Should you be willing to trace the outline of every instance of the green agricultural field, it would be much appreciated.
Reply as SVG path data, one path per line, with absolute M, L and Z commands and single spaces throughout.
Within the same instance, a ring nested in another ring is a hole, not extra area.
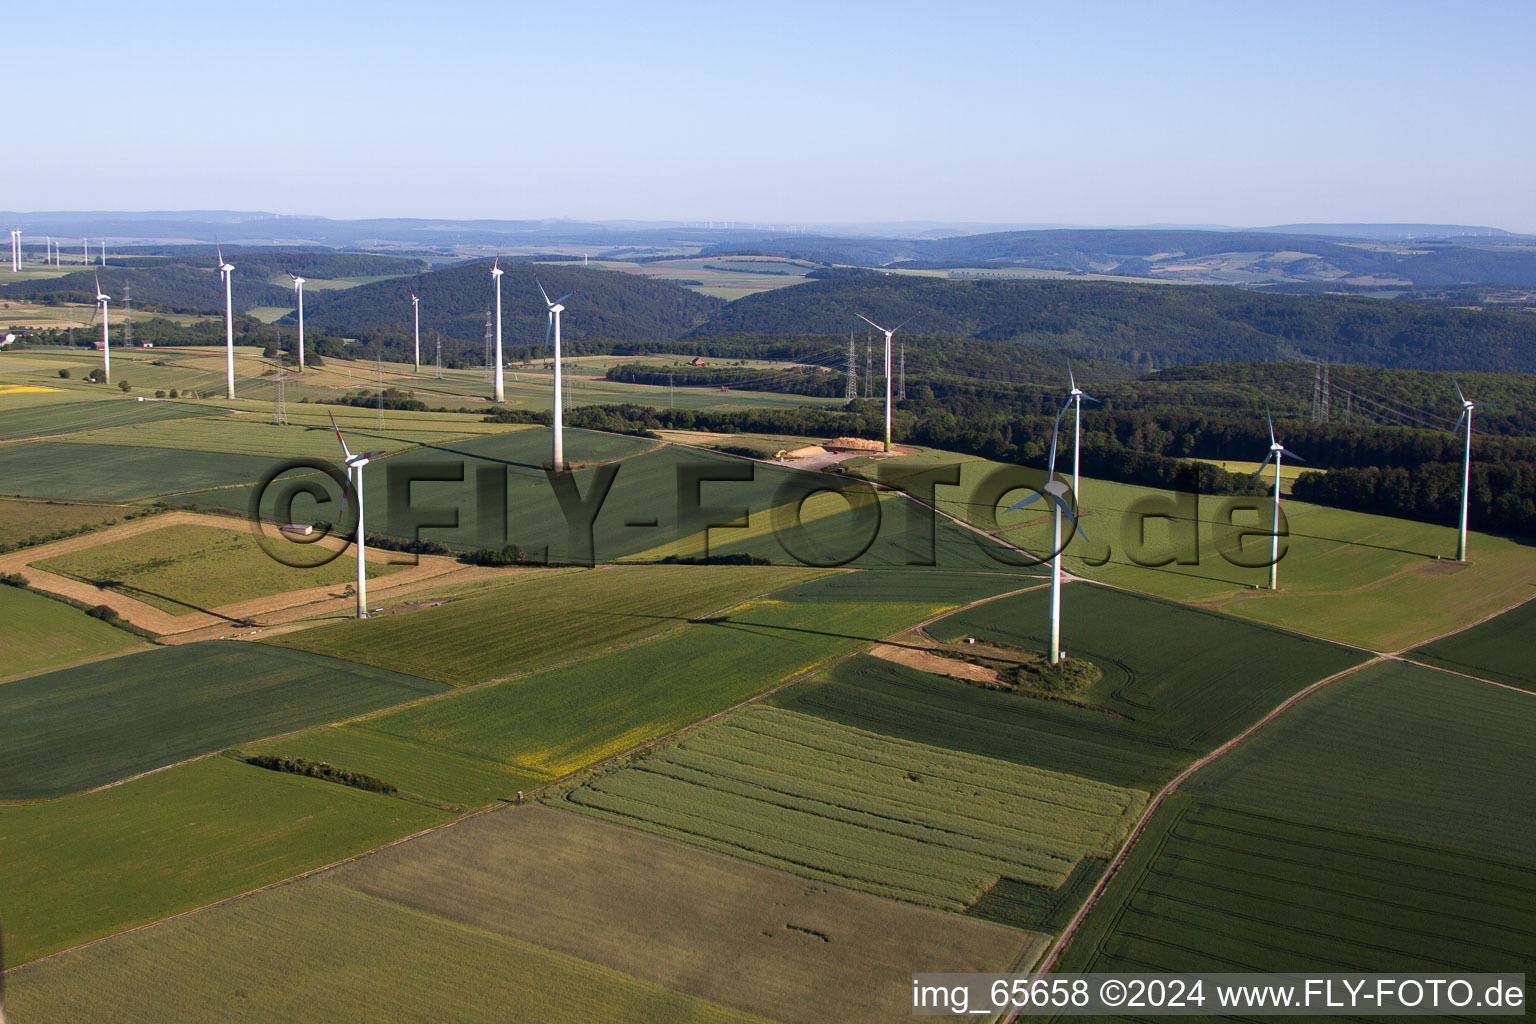
M 893 574 L 841 574 L 800 584 L 649 640 L 594 658 L 460 693 L 404 710 L 366 718 L 331 732 L 383 737 L 389 750 L 411 749 L 401 778 L 385 780 L 432 799 L 461 802 L 503 772 L 507 781 L 502 797 L 557 778 L 717 713 L 848 651 L 883 638 L 960 602 L 950 594 L 947 601 L 922 597 Z M 966 583 L 972 593 L 990 583 L 994 593 L 1007 591 L 1010 579 L 984 575 Z M 468 780 L 455 779 L 465 757 L 482 763 Z M 332 741 L 328 734 L 303 739 L 323 752 Z M 863 587 L 838 586 L 851 575 L 866 578 Z M 328 759 L 342 767 L 354 767 L 340 752 Z M 444 750 L 450 756 L 434 760 L 433 750 Z M 268 748 L 287 753 L 280 742 Z M 382 751 L 367 763 L 381 763 Z M 353 750 L 361 741 L 348 735 Z
M 836 664 L 814 678 L 774 696 L 770 702 L 795 711 L 901 739 L 1088 778 L 1120 786 L 1152 790 L 1176 775 L 1189 759 L 1186 751 L 1138 737 L 1136 723 L 1058 701 L 1036 700 L 970 685 L 869 656 L 861 656 Z
M 964 910 L 1004 876 L 1047 890 L 1060 887 L 1084 857 L 1107 855 L 1124 837 L 1145 803 L 1146 794 L 1067 775 L 880 736 L 777 707 L 747 709 L 564 795 L 564 806 L 811 878 L 943 909 Z
M 889 1019 L 904 1011 L 909 971 L 998 969 L 1032 960 L 1044 938 L 826 885 L 807 885 L 802 878 L 570 813 L 534 805 L 487 814 L 340 869 L 325 880 L 428 914 L 541 946 L 672 989 L 790 1022 Z M 712 960 L 732 963 L 731 971 L 700 970 L 700 951 L 708 949 Z
M 133 397 L 121 396 L 116 399 L 85 402 L 77 401 L 30 409 L 10 409 L 0 406 L 0 440 L 47 437 L 123 427 L 125 435 L 132 436 L 146 424 L 163 423 L 186 419 L 193 420 L 190 430 L 206 429 L 206 423 L 199 427 L 195 421 L 219 415 L 218 410 L 185 403 L 166 401 L 135 401 Z
M 27 543 L 40 543 L 43 539 L 60 532 L 71 532 L 114 523 L 130 511 L 143 511 L 125 506 L 14 499 L 0 499 L 0 546 Z
M 38 441 L 0 447 L 0 485 L 8 495 L 104 502 L 123 501 L 259 480 L 273 466 L 272 458 L 152 448 Z
M 586 657 L 599 650 L 680 627 L 692 617 L 712 612 L 749 598 L 823 575 L 823 571 L 774 567 L 661 565 L 613 567 L 591 570 L 554 570 L 514 575 L 495 586 L 435 607 L 402 615 L 353 620 L 274 638 L 275 644 L 412 673 L 453 685 L 483 682 L 557 662 Z
M 1500 971 L 1530 973 L 1536 965 L 1536 866 L 1439 845 L 1381 838 L 1361 831 L 1302 822 L 1178 795 L 1163 805 L 1067 950 L 1058 968 L 1064 971 L 1133 972 L 1308 972 Z
M 0 807 L 0 878 L 0 917 L 4 922 L 8 966 L 238 894 L 443 822 L 450 816 L 431 808 L 326 782 L 261 769 L 217 756 L 94 793 L 53 801 Z
M 1536 761 L 1531 758 L 1531 736 L 1536 730 L 1536 701 L 1517 692 L 1414 665 L 1388 661 L 1368 666 L 1315 692 L 1244 743 L 1195 775 L 1184 787 L 1190 793 L 1284 817 L 1353 828 L 1425 843 L 1460 846 L 1490 855 L 1522 859 L 1536 865 Z
M 374 1024 L 385 1006 L 391 1020 L 451 1020 L 465 1024 L 543 1024 L 556 1020 L 609 1020 L 651 1024 L 766 1024 L 766 1020 L 666 989 L 568 955 L 424 913 L 325 882 L 310 882 L 283 888 L 134 933 L 18 971 L 8 986 L 8 1005 L 18 1018 L 34 1022 L 98 1020 L 155 1024 L 175 1019 L 259 1024 L 273 1020 L 322 1020 L 336 1024 Z M 407 957 L 381 955 L 381 950 L 410 951 Z
M 75 607 L 42 595 L 11 586 L 0 586 L 0 621 L 5 625 L 0 637 L 0 680 L 30 675 L 67 665 L 101 658 L 143 645 L 133 635 L 85 614 Z M 7 727 L 0 722 L 0 732 Z
M 235 528 L 179 523 L 32 563 L 40 569 L 113 590 L 174 615 L 183 615 L 295 590 L 336 585 L 355 579 L 356 563 L 354 557 L 340 557 L 318 567 L 303 569 L 287 566 L 269 557 L 242 524 L 231 523 Z M 366 563 L 367 578 L 377 578 L 399 570 L 395 565 Z
M 424 679 L 264 645 L 213 641 L 155 649 L 12 682 L 0 687 L 0 801 L 52 797 L 104 784 L 236 743 L 345 718 L 440 691 L 442 686 Z
M 1529 690 L 1536 690 L 1536 666 L 1532 659 L 1532 637 L 1536 635 L 1536 601 L 1528 601 L 1518 607 L 1460 633 L 1433 642 L 1410 652 L 1409 657 L 1433 665 Z
M 1186 762 L 1220 745 L 1307 685 L 1366 659 L 1360 651 L 1128 592 L 1086 583 L 1071 583 L 1062 590 L 1062 648 L 1072 656 L 1089 660 L 1103 670 L 1103 677 L 1077 696 L 1088 706 L 1108 711 L 1102 732 L 1131 736 L 1137 744 L 1174 750 Z M 952 614 L 928 628 L 942 642 L 953 643 L 970 636 L 1041 650 L 1048 625 L 1048 591 L 1043 588 Z
M 1252 589 L 1267 585 L 1268 569 L 1234 567 L 1218 552 L 1217 543 L 1233 534 L 1222 522 L 1235 499 L 1202 495 L 1198 506 L 1177 507 L 1173 493 L 1084 477 L 1080 495 L 1084 536 L 1070 539 L 1063 562 L 1068 571 L 1118 585 L 1377 650 L 1397 650 L 1498 611 L 1526 597 L 1536 569 L 1536 549 L 1506 538 L 1477 534 L 1468 541 L 1474 558 L 1467 567 L 1447 560 L 1454 553 L 1454 529 L 1285 500 L 1290 539 L 1279 566 L 1280 592 Z M 1021 490 L 998 496 L 996 512 L 981 484 L 999 470 L 999 464 L 949 455 L 961 465 L 961 485 L 937 487 L 938 507 L 971 522 L 1002 526 L 1001 536 L 1032 551 L 1049 551 L 1050 517 L 1031 508 L 1006 514 L 1000 511 L 1027 493 Z M 1270 504 L 1258 512 L 1236 513 L 1231 522 L 1262 534 L 1244 542 L 1244 551 L 1267 559 Z M 944 465 L 943 453 L 924 452 L 917 456 L 891 460 L 878 469 L 889 476 Z M 1198 560 L 1198 564 L 1178 564 L 1174 556 Z M 1025 479 L 1032 471 L 1010 469 Z

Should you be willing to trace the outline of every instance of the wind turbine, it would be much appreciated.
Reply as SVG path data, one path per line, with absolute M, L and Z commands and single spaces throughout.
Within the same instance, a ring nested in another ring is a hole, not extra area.
M 216 244 L 219 271 L 225 286 L 226 298 L 225 324 L 226 330 L 227 398 L 233 400 L 235 396 L 235 382 L 233 352 L 232 276 L 235 266 L 226 262 L 222 256 L 221 248 Z
M 884 370 L 886 394 L 885 411 L 885 428 L 884 451 L 888 454 L 891 450 L 892 387 L 891 364 L 892 337 L 899 329 L 915 317 L 909 317 L 894 328 L 887 330 L 861 314 L 854 314 L 883 333 L 885 338 L 884 361 Z
M 305 367 L 304 324 L 303 301 L 303 286 L 306 279 L 288 272 L 294 283 L 297 304 L 298 326 L 298 346 L 297 350 L 298 362 L 298 367 L 301 373 Z
M 564 468 L 563 449 L 563 420 L 562 407 L 563 387 L 561 357 L 560 313 L 564 310 L 563 302 L 576 294 L 574 290 L 552 301 L 536 277 L 536 281 L 547 308 L 546 348 L 548 347 L 552 331 L 553 339 L 554 378 L 553 403 L 553 442 L 552 465 L 556 472 Z
M 348 449 L 333 414 L 329 414 L 335 432 L 343 452 L 348 479 L 356 492 L 358 511 L 355 544 L 357 550 L 356 617 L 362 619 L 367 617 L 365 562 L 365 537 L 362 470 L 374 458 L 383 453 L 377 451 L 365 452 L 354 455 Z M 344 518 L 346 498 L 344 493 L 339 516 Z
M 1465 447 L 1463 485 L 1457 555 L 1457 561 L 1466 562 L 1468 509 L 1470 474 L 1470 453 L 1472 433 L 1471 418 L 1473 409 L 1481 407 L 1491 407 L 1497 403 L 1482 403 L 1469 401 L 1462 392 L 1454 377 L 1451 377 L 1462 407 L 1462 413 L 1453 429 L 1452 434 L 1461 428 L 1464 420 L 1467 428 Z
M 108 324 L 108 304 L 111 298 L 102 292 L 99 280 L 99 275 L 95 275 L 96 294 L 95 298 L 103 323 L 102 333 L 103 343 L 104 375 L 106 382 L 110 383 L 110 348 Z M 93 322 L 96 314 L 93 312 Z
M 495 287 L 496 302 L 495 313 L 495 340 L 494 357 L 495 363 L 493 396 L 496 403 L 504 402 L 504 378 L 502 362 L 502 324 L 501 279 L 504 273 L 499 268 L 499 254 L 493 264 L 492 274 Z
M 413 310 L 414 362 L 414 372 L 419 374 L 420 370 L 419 311 L 419 298 L 412 290 L 410 294 Z
M 1060 602 L 1062 542 L 1062 519 L 1064 514 L 1071 522 L 1075 532 L 1085 535 L 1068 500 L 1069 493 L 1065 484 L 1054 477 L 1054 470 L 1060 421 L 1071 404 L 1070 398 L 1058 413 L 1052 433 L 1047 481 L 1040 490 L 1017 502 L 1005 511 L 1015 511 L 1046 497 L 1053 505 L 1053 519 L 1050 603 L 1050 639 L 1049 658 L 1052 665 L 1060 661 Z
M 1277 579 L 1280 502 L 1281 464 L 1283 457 L 1288 455 L 1300 462 L 1306 461 L 1296 453 L 1286 448 L 1275 439 L 1272 417 L 1266 404 L 1266 416 L 1271 441 L 1268 455 L 1253 475 L 1256 480 L 1261 475 L 1266 465 L 1273 459 L 1275 468 L 1274 481 L 1274 506 L 1272 526 L 1272 555 L 1270 565 L 1269 590 L 1273 591 L 1277 590 Z
M 1091 402 L 1102 404 L 1099 400 L 1087 394 L 1077 387 L 1069 359 L 1068 364 L 1070 391 L 1069 400 L 1074 406 L 1074 434 L 1072 487 L 1080 508 L 1081 500 L 1079 478 L 1079 469 L 1081 402 L 1084 398 Z
M 10 236 L 12 252 L 12 272 L 17 273 L 20 269 L 20 256 L 21 234 L 20 229 L 11 229 Z

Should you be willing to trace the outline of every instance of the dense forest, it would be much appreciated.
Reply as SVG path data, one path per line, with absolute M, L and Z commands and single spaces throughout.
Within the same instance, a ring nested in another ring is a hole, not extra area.
M 562 339 L 671 339 L 690 331 L 720 309 L 725 303 L 674 285 L 624 273 L 567 265 L 540 265 L 502 261 L 503 346 L 543 347 L 547 317 L 535 278 L 542 282 L 552 299 L 577 289 L 562 319 Z M 422 331 L 434 330 L 465 345 L 483 346 L 486 318 L 495 302 L 490 260 L 427 273 L 367 284 L 306 299 L 306 323 L 368 341 L 382 340 L 387 346 L 409 340 L 412 327 L 411 290 L 419 296 Z
M 836 336 L 865 326 L 856 313 L 894 324 L 910 319 L 909 332 L 1048 346 L 1145 370 L 1197 363 L 1310 359 L 1402 368 L 1536 371 L 1536 313 L 1447 308 L 1353 297 L 1264 294 L 1225 287 L 1145 285 L 1084 281 L 958 281 L 873 273 L 812 282 L 737 299 L 692 333 L 696 336 L 725 333 L 817 333 Z

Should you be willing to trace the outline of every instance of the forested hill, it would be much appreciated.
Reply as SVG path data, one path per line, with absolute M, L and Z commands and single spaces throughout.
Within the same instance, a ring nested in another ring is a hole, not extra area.
M 225 289 L 213 261 L 205 269 L 176 264 L 130 269 L 115 267 L 84 269 L 57 278 L 17 283 L 0 287 L 0 298 L 43 301 L 94 302 L 98 276 L 103 290 L 119 306 L 130 293 L 133 307 L 181 313 L 222 313 L 225 305 Z M 243 274 L 237 265 L 231 296 L 234 309 L 240 313 L 259 306 L 280 306 L 290 303 L 292 289 L 268 283 L 265 274 Z
M 108 267 L 86 267 L 57 278 L 18 282 L 0 286 L 0 298 L 93 302 L 97 276 L 104 291 L 119 305 L 129 295 L 136 308 L 184 313 L 222 313 L 225 301 L 224 288 L 218 274 L 214 248 L 206 246 L 180 246 L 171 254 L 133 252 L 109 256 Z M 362 278 L 419 273 L 425 265 L 419 260 L 357 253 L 334 253 L 326 251 L 274 251 L 270 248 L 242 250 L 231 247 L 223 255 L 236 267 L 231 296 L 236 312 L 244 312 L 259 306 L 285 306 L 293 302 L 289 272 L 313 279 Z M 318 292 L 314 291 L 306 293 L 306 306 Z
M 913 276 L 866 273 L 750 295 L 733 302 L 692 333 L 697 336 L 725 333 L 864 333 L 858 313 L 891 327 L 911 317 L 905 331 L 1049 346 L 1146 370 L 1203 362 L 1270 362 L 1301 358 L 1399 368 L 1536 372 L 1536 313 L 1460 309 L 1355 297 L 1264 294 L 1222 287 L 1125 284 L 1083 281 L 954 281 Z
M 547 314 L 535 278 L 542 282 L 552 299 L 577 289 L 562 318 L 562 336 L 570 338 L 649 339 L 676 338 L 699 326 L 725 304 L 675 285 L 630 274 L 573 266 L 502 262 L 503 338 L 506 345 L 543 344 Z M 422 332 L 434 330 L 475 346 L 483 341 L 486 315 L 493 308 L 495 295 L 490 260 L 324 294 L 317 302 L 306 296 L 306 322 L 331 332 L 352 336 L 396 329 L 409 332 L 412 325 L 410 291 L 419 295 Z

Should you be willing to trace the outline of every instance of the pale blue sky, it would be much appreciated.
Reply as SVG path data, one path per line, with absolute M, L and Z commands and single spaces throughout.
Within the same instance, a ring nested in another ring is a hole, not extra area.
M 240 209 L 333 216 L 556 217 L 803 222 L 929 220 L 1098 224 L 1402 221 L 1483 224 L 1536 233 L 1531 112 L 1536 106 L 1536 5 L 1525 3 L 797 3 L 492 3 L 146 2 L 13 4 L 2 25 L 13 70 L 0 209 Z

